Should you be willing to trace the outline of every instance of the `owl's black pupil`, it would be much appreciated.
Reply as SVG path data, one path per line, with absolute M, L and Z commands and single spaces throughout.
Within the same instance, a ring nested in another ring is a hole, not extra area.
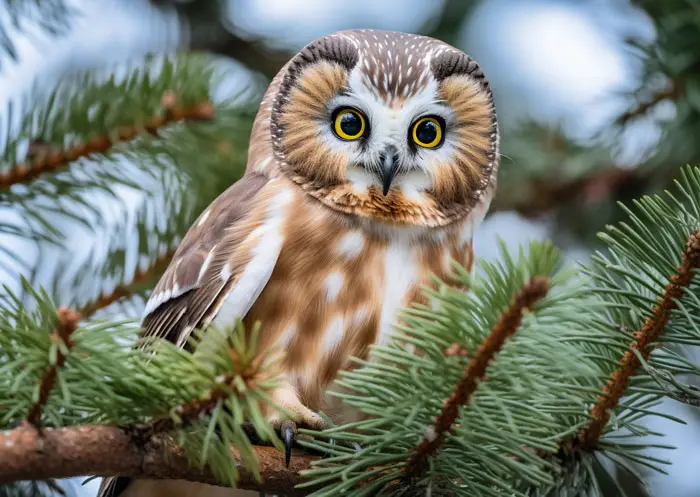
M 345 112 L 340 118 L 340 129 L 346 134 L 350 136 L 356 136 L 361 132 L 362 128 L 362 122 L 359 116 L 352 112 Z
M 437 125 L 432 121 L 424 121 L 418 125 L 416 132 L 416 136 L 421 143 L 427 144 L 431 143 L 436 139 L 438 132 Z

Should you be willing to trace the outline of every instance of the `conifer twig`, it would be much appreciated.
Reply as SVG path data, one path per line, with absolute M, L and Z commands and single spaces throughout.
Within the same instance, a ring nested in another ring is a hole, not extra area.
M 171 411 L 176 417 L 169 416 L 155 419 L 147 424 L 136 428 L 135 432 L 142 438 L 147 438 L 179 428 L 184 427 L 198 420 L 202 415 L 207 414 L 215 409 L 219 401 L 225 399 L 233 392 L 241 393 L 241 388 L 236 380 L 241 378 L 245 389 L 256 389 L 256 382 L 265 379 L 263 364 L 263 356 L 261 355 L 250 363 L 247 368 L 243 369 L 240 361 L 236 361 L 233 372 L 221 376 L 216 379 L 217 385 L 209 390 L 202 396 L 177 406 Z
M 655 92 L 649 100 L 642 102 L 634 109 L 623 113 L 617 119 L 617 124 L 621 124 L 623 125 L 635 118 L 646 114 L 661 102 L 667 99 L 676 99 L 682 94 L 682 86 L 680 82 L 672 80 L 667 87 L 659 91 Z
M 52 478 L 68 478 L 88 475 L 162 479 L 182 479 L 216 485 L 217 481 L 208 469 L 201 470 L 190 462 L 182 451 L 162 438 L 153 437 L 146 444 L 134 439 L 129 432 L 113 426 L 99 425 L 76 426 L 57 429 L 46 428 L 41 436 L 34 428 L 25 424 L 12 430 L 0 433 L 0 484 L 24 480 L 38 480 Z M 295 491 L 294 486 L 302 481 L 300 472 L 309 469 L 316 456 L 300 454 L 292 458 L 289 468 L 285 467 L 284 454 L 272 447 L 255 446 L 254 450 L 259 462 L 263 484 L 257 482 L 253 473 L 236 457 L 239 475 L 238 488 L 276 493 L 282 492 L 286 495 L 302 495 L 307 492 Z
M 0 188 L 9 188 L 13 185 L 27 182 L 41 175 L 55 170 L 71 162 L 94 153 L 104 153 L 116 144 L 134 139 L 144 130 L 149 133 L 155 134 L 157 130 L 173 122 L 187 120 L 211 120 L 214 115 L 214 107 L 212 103 L 207 101 L 188 106 L 177 106 L 176 96 L 167 92 L 163 95 L 162 105 L 166 112 L 147 118 L 144 122 L 129 126 L 123 126 L 111 133 L 93 136 L 88 142 L 75 144 L 67 150 L 52 150 L 50 146 L 41 140 L 35 141 L 28 152 L 28 161 L 15 165 L 8 170 L 0 172 Z
M 40 426 L 42 411 L 44 406 L 48 400 L 51 391 L 55 383 L 58 370 L 63 366 L 66 358 L 59 347 L 57 351 L 57 355 L 55 364 L 48 367 L 40 381 L 38 400 L 31 406 L 26 420 L 32 425 L 36 427 Z M 51 337 L 55 341 L 61 340 L 70 351 L 72 345 L 71 334 L 77 329 L 80 316 L 78 313 L 68 308 L 62 307 L 57 310 L 57 323 Z
M 647 362 L 652 351 L 650 344 L 657 342 L 670 318 L 672 310 L 677 307 L 676 300 L 682 297 L 684 290 L 692 281 L 694 269 L 700 268 L 700 230 L 690 234 L 683 256 L 683 262 L 677 273 L 670 277 L 670 281 L 665 287 L 664 294 L 653 309 L 652 315 L 646 318 L 640 330 L 634 333 L 635 338 L 604 386 L 598 401 L 591 411 L 589 423 L 578 433 L 578 441 L 583 448 L 594 448 L 610 418 L 610 414 L 626 391 L 630 378 L 638 371 L 642 364 L 639 358 L 633 351 L 637 351 L 643 359 Z
M 123 298 L 128 297 L 134 294 L 137 286 L 144 282 L 149 281 L 154 275 L 158 275 L 164 272 L 174 255 L 176 249 L 173 249 L 160 256 L 148 267 L 142 270 L 137 270 L 129 283 L 118 285 L 108 295 L 103 293 L 99 295 L 93 300 L 87 303 L 81 307 L 80 312 L 85 318 L 90 317 L 98 311 L 107 307 L 113 303 Z
M 515 297 L 512 303 L 501 315 L 499 319 L 480 345 L 464 370 L 463 375 L 449 399 L 445 402 L 441 413 L 433 424 L 427 428 L 424 437 L 406 467 L 405 474 L 408 478 L 417 476 L 422 470 L 428 456 L 435 453 L 442 443 L 445 435 L 452 427 L 458 416 L 460 406 L 468 404 L 477 387 L 477 380 L 483 377 L 487 368 L 497 353 L 501 350 L 507 339 L 511 337 L 518 329 L 521 323 L 523 314 L 526 310 L 530 310 L 536 302 L 546 296 L 549 289 L 549 280 L 543 276 L 534 276 L 523 287 Z

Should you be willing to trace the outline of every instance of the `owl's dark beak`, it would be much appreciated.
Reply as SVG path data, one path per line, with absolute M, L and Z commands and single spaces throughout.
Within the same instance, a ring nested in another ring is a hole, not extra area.
M 396 174 L 398 166 L 398 159 L 396 152 L 393 148 L 389 148 L 386 153 L 381 155 L 381 178 L 384 197 L 388 194 L 392 182 Z

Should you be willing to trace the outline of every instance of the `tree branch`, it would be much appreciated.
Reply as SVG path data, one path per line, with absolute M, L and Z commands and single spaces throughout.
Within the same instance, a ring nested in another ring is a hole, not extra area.
M 591 411 L 591 421 L 578 433 L 578 440 L 583 448 L 591 449 L 595 447 L 602 433 L 610 418 L 610 413 L 617 405 L 627 388 L 630 378 L 638 371 L 642 364 L 635 351 L 647 362 L 652 351 L 650 344 L 657 342 L 670 318 L 672 312 L 677 306 L 676 301 L 682 297 L 685 288 L 689 286 L 693 278 L 694 270 L 700 267 L 700 231 L 690 234 L 683 257 L 683 263 L 676 274 L 670 277 L 670 282 L 666 285 L 664 294 L 659 300 L 659 304 L 655 306 L 651 316 L 646 318 L 640 330 L 634 333 L 635 338 L 604 386 L 598 401 Z
M 434 454 L 443 442 L 445 434 L 450 430 L 458 416 L 460 406 L 469 404 L 471 398 L 477 387 L 477 379 L 482 378 L 488 366 L 506 342 L 519 328 L 522 320 L 523 313 L 527 310 L 531 310 L 536 302 L 546 296 L 549 289 L 549 280 L 543 276 L 535 276 L 526 283 L 479 346 L 474 356 L 465 367 L 463 375 L 450 398 L 445 403 L 441 413 L 433 425 L 427 429 L 424 438 L 407 464 L 405 472 L 406 477 L 411 478 L 420 474 L 429 455 Z M 460 351 L 452 347 L 445 352 L 451 355 L 462 355 Z
M 55 382 L 58 370 L 63 367 L 66 358 L 59 346 L 55 363 L 48 367 L 40 382 L 38 400 L 31 406 L 27 417 L 27 421 L 34 426 L 39 426 L 41 421 L 42 410 L 48 399 Z M 57 323 L 52 335 L 52 340 L 56 342 L 61 341 L 69 351 L 72 345 L 71 334 L 77 329 L 80 315 L 71 309 L 65 308 L 59 308 L 57 312 Z
M 636 118 L 647 114 L 652 109 L 663 101 L 668 99 L 675 100 L 681 96 L 683 90 L 683 86 L 680 81 L 674 81 L 672 80 L 667 87 L 653 94 L 649 100 L 644 102 L 640 102 L 636 108 L 624 113 L 616 120 L 616 124 L 623 125 Z
M 123 298 L 128 297 L 134 294 L 137 286 L 152 279 L 155 276 L 159 276 L 164 272 L 171 260 L 176 250 L 173 249 L 155 259 L 152 265 L 143 270 L 137 270 L 129 283 L 123 284 L 116 286 L 112 292 L 108 294 L 101 293 L 93 300 L 82 306 L 80 313 L 86 318 L 90 317 L 100 310 Z
M 145 122 L 119 128 L 112 133 L 93 136 L 88 142 L 75 144 L 67 150 L 59 150 L 53 149 L 46 143 L 41 140 L 37 140 L 31 145 L 27 155 L 27 161 L 13 166 L 8 170 L 0 173 L 0 189 L 9 188 L 13 185 L 27 182 L 41 175 L 67 165 L 69 163 L 93 153 L 104 153 L 116 144 L 134 139 L 144 130 L 149 133 L 155 134 L 157 130 L 172 122 L 187 120 L 211 120 L 214 115 L 214 106 L 209 102 L 203 102 L 187 107 L 178 106 L 174 95 L 166 93 L 162 101 L 165 113 L 150 117 Z
M 39 480 L 53 478 L 66 478 L 90 475 L 105 476 L 122 476 L 155 479 L 182 479 L 214 485 L 218 484 L 211 471 L 194 468 L 179 448 L 168 443 L 164 438 L 154 437 L 143 443 L 134 439 L 128 432 L 116 427 L 93 425 L 54 429 L 46 428 L 40 433 L 27 423 L 13 430 L 0 433 L 0 484 L 24 480 Z M 292 457 L 289 468 L 285 467 L 284 454 L 271 447 L 255 446 L 264 483 L 259 485 L 252 473 L 248 471 L 238 457 L 239 489 L 262 490 L 273 493 L 282 492 L 286 495 L 303 495 L 309 491 L 294 491 L 294 486 L 303 481 L 299 472 L 310 468 L 312 463 L 317 457 L 303 454 Z

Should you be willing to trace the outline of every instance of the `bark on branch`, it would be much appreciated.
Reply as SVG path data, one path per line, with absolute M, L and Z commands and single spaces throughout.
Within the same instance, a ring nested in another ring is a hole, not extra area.
M 637 350 L 644 360 L 648 361 L 652 349 L 650 345 L 658 341 L 671 316 L 671 312 L 677 307 L 676 301 L 681 298 L 685 290 L 690 284 L 694 274 L 694 270 L 700 267 L 700 231 L 690 234 L 683 257 L 683 262 L 677 273 L 672 276 L 650 317 L 646 318 L 641 328 L 633 334 L 635 338 L 604 386 L 598 401 L 591 411 L 591 420 L 578 435 L 578 441 L 581 447 L 587 449 L 595 448 L 610 418 L 611 411 L 617 407 L 619 401 L 626 391 L 631 377 L 637 373 L 642 364 L 639 358 L 632 350 Z
M 459 414 L 459 408 L 469 403 L 477 387 L 477 380 L 484 376 L 487 368 L 508 339 L 519 329 L 524 312 L 530 309 L 541 299 L 547 295 L 549 288 L 549 280 L 543 276 L 535 276 L 525 284 L 515 297 L 510 305 L 501 315 L 499 319 L 485 338 L 465 368 L 462 376 L 450 398 L 446 401 L 440 414 L 433 425 L 426 430 L 425 436 L 406 466 L 405 475 L 409 478 L 419 475 L 424 467 L 428 457 L 436 452 L 442 443 L 447 432 L 451 430 Z M 458 347 L 451 347 L 445 354 L 452 355 L 464 355 Z
M 37 178 L 42 175 L 56 170 L 68 165 L 72 162 L 95 153 L 105 153 L 116 144 L 134 139 L 144 130 L 149 133 L 156 134 L 157 130 L 171 123 L 186 120 L 198 121 L 203 120 L 211 120 L 214 116 L 214 106 L 209 102 L 203 102 L 187 107 L 178 106 L 173 95 L 166 93 L 163 97 L 163 106 L 166 112 L 151 117 L 136 125 L 122 127 L 109 134 L 95 135 L 88 142 L 75 144 L 66 150 L 52 149 L 51 146 L 39 139 L 32 143 L 28 152 L 26 161 L 15 165 L 6 171 L 0 171 L 0 190 L 9 188 L 16 184 L 25 183 Z
M 40 432 L 27 423 L 12 430 L 0 433 L 0 484 L 24 480 L 36 480 L 94 475 L 103 476 L 123 476 L 154 479 L 180 479 L 218 485 L 211 472 L 193 467 L 179 448 L 168 445 L 163 438 L 155 437 L 144 443 L 137 443 L 128 432 L 116 427 L 95 425 L 54 429 L 46 428 Z M 300 472 L 309 468 L 316 457 L 309 455 L 295 455 L 291 460 L 289 468 L 285 467 L 284 454 L 271 447 L 255 446 L 256 451 L 264 484 L 258 484 L 253 476 L 236 457 L 239 474 L 238 488 L 252 490 L 262 490 L 273 493 L 282 492 L 286 495 L 302 495 L 309 490 L 294 492 L 293 487 L 302 481 Z

